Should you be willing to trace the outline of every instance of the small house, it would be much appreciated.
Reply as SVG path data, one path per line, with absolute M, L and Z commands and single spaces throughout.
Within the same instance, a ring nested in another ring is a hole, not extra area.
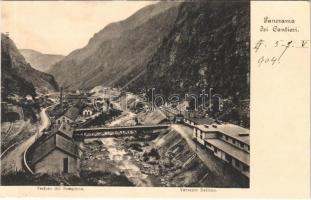
M 89 106 L 88 106 L 84 108 L 83 111 L 83 116 L 89 116 L 93 115 L 93 109 Z

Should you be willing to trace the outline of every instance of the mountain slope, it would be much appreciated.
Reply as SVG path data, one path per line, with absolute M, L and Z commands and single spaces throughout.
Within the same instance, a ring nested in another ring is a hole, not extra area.
M 20 53 L 12 40 L 3 34 L 1 34 L 1 88 L 2 99 L 5 100 L 8 95 L 15 95 L 23 96 L 28 95 L 35 96 L 35 89 L 42 90 L 54 90 L 58 88 L 57 84 L 52 76 L 34 69 L 26 62 L 24 57 Z
M 40 71 L 44 72 L 48 72 L 50 69 L 52 65 L 53 65 L 65 57 L 66 56 L 61 55 L 45 54 L 39 52 L 34 50 L 28 49 L 19 49 L 20 53 L 23 55 L 26 60 L 26 61 L 30 63 L 32 67 Z
M 207 94 L 212 87 L 212 95 L 219 94 L 223 100 L 223 105 L 224 111 L 218 112 L 218 107 L 213 108 L 208 114 L 214 118 L 243 126 L 249 129 L 249 109 L 250 87 L 249 83 L 250 63 L 250 49 L 249 45 L 250 37 L 250 3 L 246 1 L 234 1 L 230 2 L 216 1 L 203 1 L 199 3 L 183 3 L 180 8 L 177 19 L 172 26 L 172 30 L 168 36 L 154 55 L 149 63 L 145 66 L 145 70 L 125 86 L 130 90 L 134 92 L 139 92 L 145 89 L 155 88 L 155 93 L 165 95 L 166 97 L 172 94 L 180 94 L 183 98 L 187 92 L 195 95 L 200 98 L 201 91 L 205 89 Z M 216 107 L 219 100 L 215 98 L 214 100 Z M 198 104 L 202 103 L 201 99 L 198 99 Z
M 249 20 L 250 4 L 246 1 L 223 2 L 211 1 L 203 1 L 195 3 L 187 2 L 179 3 L 165 2 L 145 7 L 124 21 L 110 24 L 91 38 L 87 46 L 72 53 L 54 66 L 51 72 L 60 84 L 70 89 L 89 88 L 99 85 L 128 87 L 131 91 L 140 91 L 144 88 L 154 87 L 163 94 L 193 92 L 198 92 L 204 89 L 212 88 L 226 98 L 231 97 L 238 100 L 249 99 L 249 31 L 250 27 Z
M 122 80 L 127 80 L 137 75 L 149 61 L 159 46 L 162 42 L 163 38 L 167 36 L 171 29 L 171 25 L 176 19 L 179 3 L 169 3 L 164 2 L 148 6 L 140 10 L 130 17 L 123 21 L 110 24 L 91 38 L 87 46 L 71 53 L 62 60 L 53 66 L 50 73 L 54 75 L 59 84 L 69 89 L 86 88 L 91 88 L 97 85 L 104 84 L 109 86 L 118 84 Z
M 163 94 L 168 95 L 172 93 L 181 93 L 192 92 L 197 93 L 204 89 L 208 90 L 210 88 L 224 97 L 230 97 L 240 99 L 249 99 L 249 52 L 250 6 L 249 2 L 243 1 L 224 2 L 222 1 L 203 1 L 199 3 L 182 3 L 178 15 L 177 19 L 172 26 L 172 30 L 155 54 L 152 59 L 146 66 L 145 72 L 134 81 L 127 86 L 132 90 L 137 91 L 142 90 L 142 86 L 149 88 L 153 87 Z

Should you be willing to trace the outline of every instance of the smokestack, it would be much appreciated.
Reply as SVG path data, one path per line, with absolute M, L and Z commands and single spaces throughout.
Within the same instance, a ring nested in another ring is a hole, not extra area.
M 61 108 L 61 112 L 63 112 L 63 89 L 64 88 L 60 87 L 60 102 Z

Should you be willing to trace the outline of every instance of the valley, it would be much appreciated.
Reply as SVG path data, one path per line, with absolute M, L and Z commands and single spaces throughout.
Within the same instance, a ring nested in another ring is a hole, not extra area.
M 199 187 L 222 188 L 248 188 L 250 172 L 250 114 L 249 51 L 249 3 L 245 2 L 225 3 L 226 2 L 200 1 L 195 3 L 187 2 L 160 2 L 146 6 L 121 21 L 110 23 L 92 36 L 84 47 L 74 50 L 67 55 L 46 54 L 30 49 L 18 49 L 9 34 L 1 34 L 1 61 L 2 67 L 1 88 L 1 185 L 119 186 L 138 187 Z

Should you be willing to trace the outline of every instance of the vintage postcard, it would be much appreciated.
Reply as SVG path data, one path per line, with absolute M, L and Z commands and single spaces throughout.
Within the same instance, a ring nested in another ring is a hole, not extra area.
M 1 1 L 1 180 L 0 195 L 5 196 L 91 196 L 228 197 L 310 197 L 310 1 L 229 1 L 199 0 L 195 1 Z

